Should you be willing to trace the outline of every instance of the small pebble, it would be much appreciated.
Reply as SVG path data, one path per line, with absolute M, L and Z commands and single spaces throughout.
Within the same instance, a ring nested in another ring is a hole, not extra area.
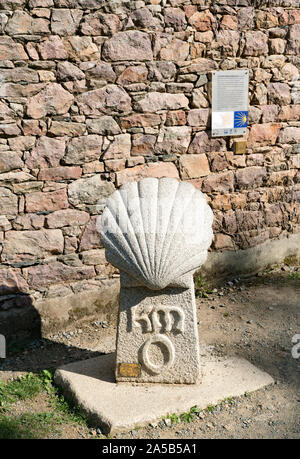
M 156 423 L 152 423 L 148 425 L 152 428 L 157 428 L 158 426 L 158 424 Z
M 171 427 L 172 424 L 171 419 L 168 418 L 164 420 L 165 423 L 167 427 Z

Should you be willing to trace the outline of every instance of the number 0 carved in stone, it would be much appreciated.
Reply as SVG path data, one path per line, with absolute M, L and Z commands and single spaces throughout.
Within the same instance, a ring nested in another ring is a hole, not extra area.
M 142 355 L 142 361 L 146 368 L 150 370 L 153 374 L 159 374 L 171 367 L 173 365 L 175 358 L 175 349 L 173 344 L 170 339 L 166 336 L 161 334 L 157 334 L 150 336 L 143 346 Z M 154 344 L 159 344 L 163 346 L 167 352 L 167 359 L 162 365 L 158 365 L 152 362 L 149 353 L 149 348 Z

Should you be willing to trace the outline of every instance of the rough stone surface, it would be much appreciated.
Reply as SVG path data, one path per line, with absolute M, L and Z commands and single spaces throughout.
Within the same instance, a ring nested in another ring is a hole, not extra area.
M 81 179 L 73 182 L 69 187 L 68 191 L 70 203 L 76 207 L 80 207 L 84 204 L 97 204 L 99 200 L 102 204 L 104 198 L 105 200 L 114 190 L 113 184 L 109 182 L 101 180 L 101 178 L 98 174 L 94 176 L 89 178 Z
M 125 114 L 129 112 L 131 108 L 131 102 L 130 98 L 124 90 L 115 85 L 109 85 L 103 88 L 98 89 L 85 93 L 78 97 L 77 102 L 81 112 L 86 115 L 94 116 L 95 115 L 107 114 L 108 115 Z
M 76 34 L 83 12 L 79 10 L 73 9 L 75 10 L 61 9 L 53 9 L 51 17 L 51 29 L 53 33 L 63 36 Z
M 82 174 L 82 170 L 80 167 L 76 166 L 71 166 L 69 167 L 63 167 L 51 168 L 40 170 L 39 174 L 38 175 L 38 180 L 49 181 L 58 181 L 76 179 L 80 178 Z
M 261 125 L 257 124 L 253 124 L 255 125 L 252 125 L 249 137 L 249 144 L 251 145 L 255 144 L 268 145 L 274 145 L 276 142 L 280 128 L 280 124 L 265 124 Z
M 107 433 L 113 434 L 119 431 L 134 429 L 138 425 L 142 426 L 157 421 L 171 412 L 179 415 L 183 412 L 187 412 L 195 405 L 201 409 L 205 409 L 210 405 L 214 405 L 229 397 L 243 395 L 247 392 L 252 392 L 273 383 L 272 377 L 243 359 L 235 357 L 224 359 L 213 357 L 207 354 L 202 356 L 201 365 L 203 376 L 201 384 L 191 385 L 148 385 L 116 384 L 114 378 L 114 368 L 115 354 L 109 354 L 104 356 L 69 364 L 57 370 L 54 377 L 56 383 L 60 386 L 67 397 L 75 400 L 93 422 Z M 112 404 L 116 409 L 111 409 Z
M 81 266 L 77 267 L 73 266 L 69 266 L 59 262 L 54 262 L 36 266 L 30 267 L 24 269 L 29 286 L 34 288 L 43 287 L 53 284 L 74 281 L 91 278 L 95 276 L 95 272 L 93 266 Z M 48 230 L 51 231 L 59 231 L 57 230 Z
M 69 207 L 66 190 L 64 187 L 63 189 L 55 191 L 45 192 L 35 192 L 27 194 L 26 199 L 26 212 L 50 212 Z
M 80 246 L 79 248 L 80 252 L 89 250 L 96 249 L 103 247 L 102 244 L 101 239 L 100 239 L 97 227 L 97 217 L 93 216 L 88 223 L 85 228 L 80 241 Z
M 38 45 L 38 49 L 41 55 L 42 59 L 67 59 L 68 57 L 68 53 L 61 38 L 55 35 L 48 38 L 44 41 Z
M 101 12 L 97 12 L 86 16 L 84 21 L 81 26 L 81 30 L 84 35 L 112 35 L 118 32 L 121 28 L 121 22 L 118 16 L 114 14 L 102 14 Z
M 132 60 L 145 61 L 153 59 L 150 37 L 146 34 L 139 31 L 128 31 L 126 32 L 121 32 L 114 34 L 114 36 L 106 41 L 103 50 L 103 54 L 106 60 L 119 61 L 128 61 Z
M 6 172 L 17 169 L 21 169 L 25 165 L 24 164 L 20 157 L 17 153 L 13 152 L 9 153 L 0 151 L 0 173 L 2 172 Z
M 94 43 L 90 37 L 73 36 L 64 40 L 64 45 L 68 53 L 69 59 L 76 61 L 91 61 L 99 59 L 99 50 L 95 43 Z
M 281 131 L 279 141 L 282 143 L 293 143 L 299 144 L 300 142 L 300 127 L 287 127 Z
M 122 134 L 115 136 L 113 141 L 110 143 L 103 156 L 103 159 L 111 159 L 126 158 L 130 156 L 131 148 L 131 138 L 130 134 Z
M 28 291 L 28 287 L 27 283 L 24 278 L 21 274 L 19 270 L 8 268 L 9 269 L 4 269 L 0 271 L 0 291 L 1 295 L 7 295 L 17 293 L 21 291 L 24 292 Z
M 47 115 L 60 115 L 66 113 L 69 109 L 72 103 L 74 97 L 67 91 L 62 88 L 61 85 L 54 83 L 48 85 L 45 89 L 29 100 L 27 108 L 27 114 L 31 117 L 35 119 L 39 119 Z
M 16 44 L 12 38 L 10 37 L 9 37 L 4 36 L 0 37 L 0 59 L 2 60 L 6 60 L 6 59 L 14 61 L 15 60 L 25 60 L 29 59 L 22 45 L 20 44 Z
M 56 211 L 46 216 L 46 224 L 45 222 L 47 228 L 60 228 L 65 226 L 86 225 L 89 220 L 89 214 L 86 212 L 80 211 L 73 209 L 67 209 L 63 210 Z
M 139 165 L 121 171 L 117 173 L 117 186 L 120 186 L 128 182 L 138 180 L 142 178 L 149 177 L 155 177 L 160 178 L 162 177 L 179 178 L 179 174 L 177 169 L 173 163 L 165 162 L 161 165 L 157 163 L 151 163 Z
M 63 237 L 60 230 L 50 229 L 51 230 L 29 231 L 20 232 L 18 231 L 9 231 L 6 236 L 3 246 L 2 257 L 3 261 L 11 265 L 22 264 L 26 265 L 26 262 L 30 261 L 32 263 L 37 261 L 50 255 L 61 254 L 63 251 Z
M 268 53 L 268 41 L 267 37 L 263 32 L 259 31 L 251 31 L 247 32 L 246 31 L 245 39 L 245 43 L 244 54 L 247 56 L 257 56 Z
M 26 160 L 26 164 L 29 168 L 34 169 L 38 167 L 42 168 L 49 167 L 55 167 L 59 165 L 60 161 L 64 155 L 65 151 L 65 141 L 53 138 L 42 136 L 37 141 L 35 148 L 31 150 L 30 154 Z
M 0 186 L 0 214 L 5 215 L 9 218 L 10 217 L 16 217 L 18 213 L 18 197 L 14 194 L 7 188 L 3 187 Z
M 183 179 L 191 179 L 209 175 L 210 171 L 209 163 L 205 154 L 201 154 L 197 155 L 191 155 L 183 156 L 180 160 L 180 167 L 181 175 Z
M 187 108 L 188 104 L 188 100 L 186 96 L 182 94 L 173 94 L 153 92 L 146 95 L 144 99 L 140 100 L 136 105 L 138 111 L 146 112 L 150 112 L 154 113 L 161 110 L 176 110 L 182 108 Z
M 175 38 L 160 49 L 160 57 L 162 60 L 171 61 L 183 60 L 187 59 L 187 58 L 189 54 L 189 44 L 186 42 L 182 40 L 178 39 Z
M 157 143 L 156 146 L 157 151 L 159 151 L 170 154 L 171 153 L 184 154 L 187 150 L 190 143 L 191 131 L 189 127 L 185 126 L 170 126 L 172 127 L 167 127 L 163 130 L 161 134 L 162 138 L 162 141 Z
M 69 142 L 66 153 L 62 160 L 66 164 L 81 164 L 95 160 L 100 158 L 101 154 L 101 149 L 103 140 L 101 136 L 95 135 L 91 135 L 85 136 L 76 137 Z
M 212 212 L 201 192 L 191 185 L 167 178 L 161 179 L 150 178 L 125 185 L 108 199 L 106 208 L 101 218 L 101 238 L 105 248 L 107 260 L 121 270 L 121 285 L 116 367 L 116 377 L 117 381 L 156 382 L 187 384 L 196 383 L 200 376 L 200 364 L 198 350 L 198 338 L 196 324 L 196 309 L 192 273 L 205 261 L 212 238 Z M 139 365 L 139 374 L 135 375 L 122 373 L 122 365 L 127 363 Z M 190 252 L 196 255 L 190 257 Z

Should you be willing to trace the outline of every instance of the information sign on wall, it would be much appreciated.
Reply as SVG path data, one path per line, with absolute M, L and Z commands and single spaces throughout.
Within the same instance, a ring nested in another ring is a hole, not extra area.
M 212 73 L 212 137 L 223 136 L 245 135 L 247 131 L 248 113 L 249 74 L 249 70 L 236 70 L 232 71 L 216 71 Z

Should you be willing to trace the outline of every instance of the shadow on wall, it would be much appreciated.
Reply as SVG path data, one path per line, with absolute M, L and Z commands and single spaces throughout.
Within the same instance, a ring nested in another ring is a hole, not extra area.
M 14 282 L 13 278 L 11 278 L 4 284 L 0 285 L 0 334 L 8 337 L 13 340 L 16 336 L 20 336 L 20 338 L 32 337 L 37 338 L 41 338 L 41 320 L 38 312 L 34 307 L 30 295 L 20 289 L 17 282 Z
M 6 342 L 6 359 L 0 358 L 0 376 L 2 371 L 30 371 L 37 372 L 47 368 L 56 368 L 60 366 L 74 361 L 96 357 L 103 354 L 102 352 L 97 352 L 87 349 L 61 343 L 43 337 L 42 332 L 42 324 L 40 314 L 34 306 L 30 295 L 20 290 L 17 285 L 0 285 L 0 335 L 4 335 Z

